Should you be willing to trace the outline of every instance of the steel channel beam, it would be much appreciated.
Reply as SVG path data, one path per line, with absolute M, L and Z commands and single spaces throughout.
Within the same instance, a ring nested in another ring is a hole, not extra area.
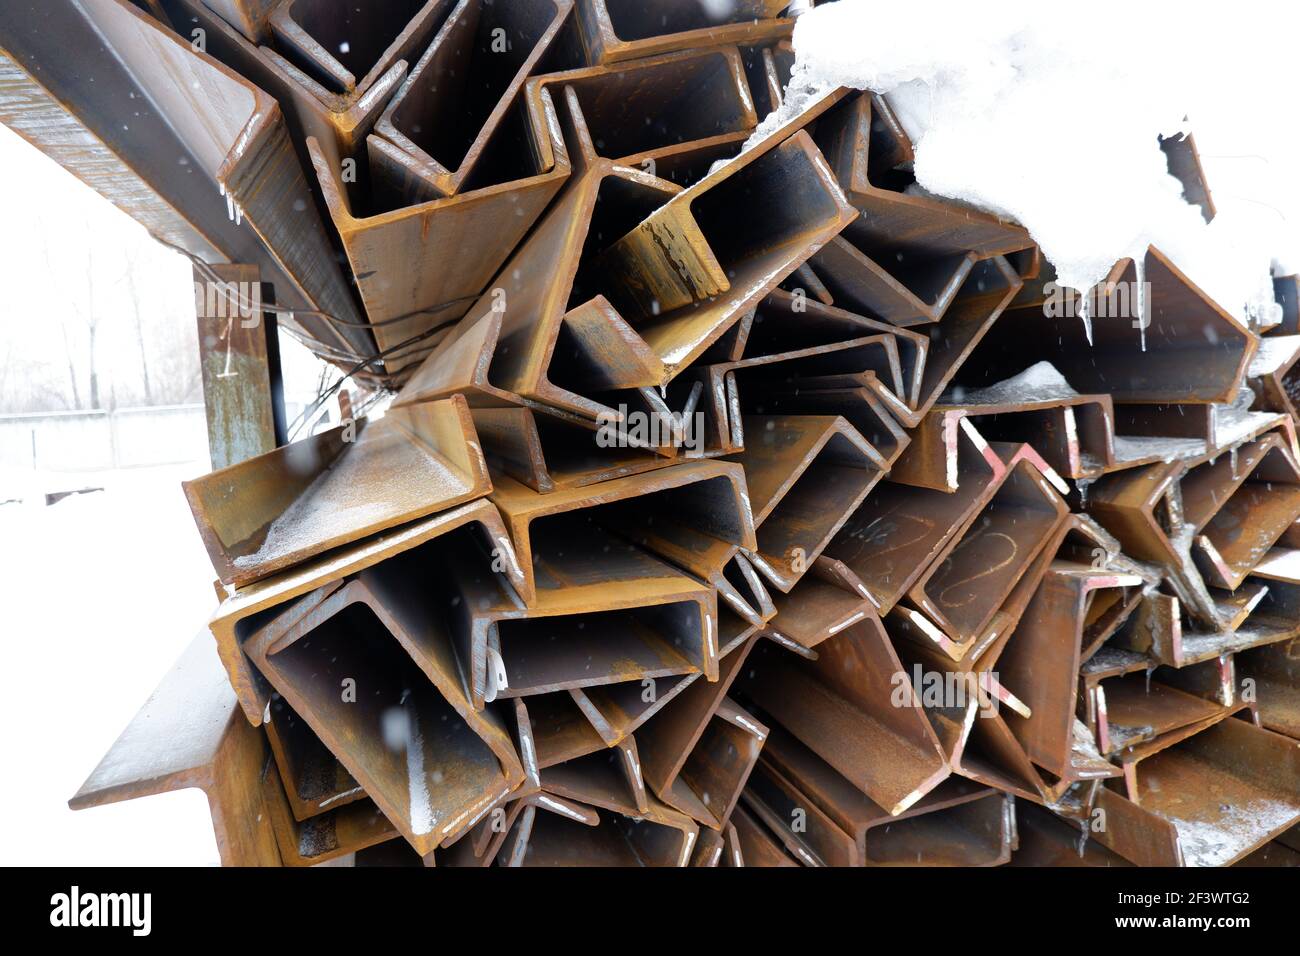
M 465 400 L 455 396 L 451 400 L 392 410 L 378 421 L 351 422 L 182 484 L 201 536 L 220 580 L 240 588 L 338 547 L 486 495 L 492 487 Z M 350 509 L 346 505 L 358 499 L 383 502 L 380 508 Z M 404 476 L 399 495 L 390 480 L 395 473 Z
M 719 664 L 719 679 L 713 683 L 696 680 L 640 727 L 637 736 L 645 780 L 658 799 L 711 829 L 722 830 L 767 737 L 767 727 L 726 697 L 758 639 L 751 637 L 744 647 L 728 656 Z
M 817 646 L 817 661 L 805 660 L 764 641 L 758 643 L 737 683 L 737 696 L 770 727 L 780 724 L 892 815 L 903 812 L 949 776 L 951 769 L 879 620 L 872 616 Z
M 985 630 L 1020 578 L 1068 515 L 1068 507 L 1039 471 L 1025 461 L 1007 469 L 985 504 L 963 530 L 952 537 L 908 591 L 908 600 L 930 617 L 963 651 Z
M 747 550 L 749 558 L 766 579 L 779 590 L 789 592 L 883 476 L 886 467 L 880 456 L 846 420 L 837 416 L 750 416 L 744 418 L 750 439 L 744 451 L 728 458 L 743 465 L 752 505 L 756 531 L 756 547 Z
M 365 798 L 363 789 L 301 717 L 297 715 L 283 698 L 277 695 L 270 705 L 269 718 L 263 723 L 290 814 L 296 822 L 305 821 Z
M 787 852 L 806 866 L 997 866 L 1009 861 L 1015 833 L 1010 797 L 966 780 L 950 778 L 909 809 L 892 816 L 801 743 L 779 729 L 774 732 L 743 796 L 745 807 L 779 837 Z
M 495 711 L 474 711 L 464 687 L 451 634 L 432 596 L 411 590 L 410 570 L 389 562 L 362 571 L 281 636 L 258 632 L 244 645 L 258 669 L 311 727 L 421 856 L 467 831 L 499 798 L 523 781 L 523 770 L 504 722 Z M 347 683 L 354 681 L 355 700 L 346 700 Z
M 408 0 L 379 0 L 362 9 L 342 0 L 280 0 L 269 16 L 268 25 L 278 50 L 297 69 L 299 82 L 322 103 L 331 105 L 334 112 L 345 113 L 337 107 L 343 102 L 354 103 L 366 95 L 397 62 L 414 59 L 453 12 L 452 0 L 428 0 L 417 7 Z
M 586 511 L 589 517 L 706 581 L 725 566 L 739 547 L 749 550 L 755 548 L 754 523 L 742 467 L 730 462 L 694 461 L 671 468 L 615 479 L 584 488 L 561 489 L 543 496 L 503 475 L 496 483 L 492 497 L 506 519 L 522 568 L 525 601 L 532 601 L 535 589 L 531 555 L 546 550 L 563 549 L 563 540 L 548 533 L 551 526 L 566 523 L 562 516 Z
M 374 131 L 412 159 L 410 170 L 434 195 L 451 196 L 461 192 L 475 177 L 479 164 L 487 158 L 487 145 L 521 94 L 525 81 L 549 48 L 572 7 L 572 0 L 519 0 L 506 4 L 475 0 L 459 0 L 406 80 L 378 120 Z
M 669 52 L 722 44 L 752 43 L 789 37 L 795 21 L 778 17 L 788 3 L 781 0 L 738 0 L 719 15 L 690 0 L 673 0 L 666 4 L 649 5 L 639 0 L 576 0 L 574 25 L 576 29 L 575 39 L 588 63 L 597 64 L 634 59 Z
M 717 676 L 716 593 L 707 585 L 577 516 L 550 521 L 548 537 L 531 541 L 532 566 L 537 584 L 535 599 L 525 605 L 501 578 L 465 566 L 456 555 L 446 552 L 432 569 L 436 580 L 446 581 L 444 599 L 458 609 L 450 625 L 475 709 L 499 697 L 528 696 L 608 684 L 702 673 L 711 681 Z
M 1078 391 L 1086 394 L 1109 392 L 1116 403 L 1232 403 L 1243 383 L 1259 341 L 1254 334 L 1203 292 L 1161 251 L 1152 246 L 1146 254 L 1141 276 L 1132 260 L 1122 260 L 1092 294 L 1094 319 L 1085 322 L 1075 315 L 1047 315 L 1041 305 L 1008 311 L 978 353 L 987 374 L 1001 376 L 1030 364 L 1023 359 L 1032 343 L 1034 358 L 1050 361 Z M 1139 318 L 1135 307 L 1142 298 L 1132 289 L 1146 289 L 1146 312 Z
M 1242 720 L 1228 718 L 1145 760 L 1140 782 L 1140 805 L 1107 788 L 1100 792 L 1097 806 L 1106 813 L 1107 828 L 1095 835 L 1097 840 L 1138 865 L 1224 866 L 1232 864 L 1295 825 L 1300 818 L 1300 752 L 1292 741 Z
M 270 627 L 286 628 L 323 597 L 311 597 L 325 587 L 337 587 L 344 579 L 393 556 L 416 548 L 444 534 L 459 533 L 461 547 L 480 547 L 484 555 L 495 553 L 499 558 L 503 573 L 520 594 L 524 593 L 524 579 L 498 510 L 487 501 L 481 500 L 412 523 L 308 561 L 299 566 L 235 591 L 226 597 L 216 611 L 209 625 L 230 681 L 251 724 L 261 725 L 270 698 L 264 683 L 254 671 L 242 646 L 254 632 Z

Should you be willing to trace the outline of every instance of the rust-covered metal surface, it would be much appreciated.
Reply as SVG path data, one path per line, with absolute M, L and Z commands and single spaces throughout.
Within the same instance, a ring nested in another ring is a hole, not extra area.
M 184 486 L 216 577 L 217 608 L 201 634 L 71 802 L 79 808 L 192 786 L 207 793 L 222 860 L 229 865 L 704 866 L 1286 865 L 1300 849 L 1300 448 L 1296 436 L 1300 340 L 1295 276 L 1275 277 L 1276 314 L 1246 322 L 1154 247 L 1085 295 L 1048 293 L 1053 267 L 1021 225 L 919 189 L 913 144 L 884 96 L 825 90 L 788 116 L 794 59 L 789 3 L 656 0 L 165 0 L 11 3 L 0 14 L 0 119 L 190 257 L 200 283 L 237 279 L 237 295 L 200 303 L 216 470 Z M 289 440 L 274 404 L 273 353 L 283 330 L 350 377 L 338 427 Z M 1187 200 L 1215 214 L 1190 137 L 1160 143 Z M 229 313 L 257 282 L 265 293 L 250 326 Z

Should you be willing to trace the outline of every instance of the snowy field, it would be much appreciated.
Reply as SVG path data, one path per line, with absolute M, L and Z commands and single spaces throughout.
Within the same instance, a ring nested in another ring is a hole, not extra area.
M 213 574 L 179 485 L 206 470 L 206 462 L 186 466 L 39 476 L 29 472 L 0 474 L 0 501 L 45 490 L 99 485 L 105 491 L 69 497 L 47 508 L 41 496 L 0 506 L 0 575 L 4 600 L 3 628 L 6 691 L 0 700 L 7 785 L 0 793 L 0 811 L 13 823 L 0 856 L 3 865 L 216 865 L 219 861 L 203 793 L 191 790 L 73 813 L 66 804 L 214 609 Z

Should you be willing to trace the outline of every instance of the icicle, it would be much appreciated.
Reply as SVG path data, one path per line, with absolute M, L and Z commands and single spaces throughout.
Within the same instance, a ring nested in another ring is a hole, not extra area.
M 1091 347 L 1093 341 L 1091 317 L 1092 313 L 1091 308 L 1091 301 L 1090 290 L 1080 294 L 1079 317 L 1083 323 L 1088 343 Z

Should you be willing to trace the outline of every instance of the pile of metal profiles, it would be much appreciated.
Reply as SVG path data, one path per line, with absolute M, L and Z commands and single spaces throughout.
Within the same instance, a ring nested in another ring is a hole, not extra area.
M 798 116 L 780 112 L 793 61 L 787 3 L 653 0 L 277 0 L 21 0 L 0 12 L 0 118 L 199 264 L 259 276 L 285 327 L 369 391 L 364 415 L 184 484 L 217 580 L 213 617 L 71 802 L 77 809 L 192 786 L 206 791 L 223 863 L 248 865 L 651 866 L 1294 865 L 1300 858 L 1300 283 L 1278 276 L 1275 313 L 1243 322 L 1155 247 L 1085 295 L 1062 290 L 1025 228 L 915 189 L 912 144 L 885 97 L 843 89 L 819 95 Z M 1192 139 L 1160 144 L 1189 201 L 1215 215 Z

